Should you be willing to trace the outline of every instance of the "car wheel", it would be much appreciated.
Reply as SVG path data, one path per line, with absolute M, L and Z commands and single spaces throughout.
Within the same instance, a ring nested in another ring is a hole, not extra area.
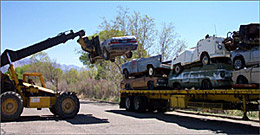
M 148 66 L 148 70 L 147 68 L 148 72 L 148 76 L 152 77 L 153 76 L 155 75 L 155 71 L 153 67 L 152 66 Z
M 154 82 L 153 81 L 149 81 L 147 85 L 149 91 L 150 90 L 154 90 Z
M 182 68 L 181 64 L 177 64 L 174 69 L 174 70 L 176 74 L 180 74 L 182 70 Z
M 181 89 L 181 85 L 178 83 L 174 83 L 173 85 L 173 89 L 176 90 L 180 90 Z
M 126 97 L 125 102 L 125 107 L 127 111 L 133 111 L 134 109 L 133 105 L 134 107 L 133 102 L 133 101 L 132 97 L 128 97 L 130 96 Z
M 234 59 L 233 66 L 235 70 L 238 70 L 243 68 L 244 66 L 244 62 L 242 57 L 238 57 Z
M 132 89 L 130 84 L 128 82 L 125 86 L 126 91 L 127 90 L 131 90 Z
M 133 54 L 134 53 L 130 52 L 126 54 L 127 59 L 128 58 L 131 58 Z
M 212 86 L 210 81 L 208 80 L 203 80 L 201 84 L 201 89 L 204 90 L 208 90 L 212 89 Z
M 103 49 L 103 55 L 105 60 L 109 60 L 110 59 L 110 55 L 108 51 L 104 48 Z
M 210 58 L 208 54 L 207 53 L 203 53 L 201 57 L 201 63 L 204 65 L 209 65 L 210 63 Z
M 94 64 L 95 62 L 95 61 L 92 55 L 89 53 L 88 56 L 89 59 L 91 64 Z
M 247 78 L 243 76 L 239 76 L 237 79 L 236 83 L 239 84 L 248 84 L 248 82 Z
M 124 74 L 124 78 L 127 79 L 129 78 L 129 73 L 126 68 L 123 72 Z

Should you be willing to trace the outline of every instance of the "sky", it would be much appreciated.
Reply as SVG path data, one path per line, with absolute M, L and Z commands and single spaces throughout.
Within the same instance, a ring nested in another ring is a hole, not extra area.
M 227 32 L 232 31 L 236 31 L 239 29 L 239 25 L 248 23 L 259 22 L 259 1 L 237 1 L 223 2 L 205 1 L 201 2 L 197 1 L 183 1 L 185 2 L 169 1 L 162 2 L 154 1 L 95 1 L 78 1 L 74 2 L 70 1 L 63 1 L 59 2 L 51 1 L 38 1 L 34 2 L 30 1 L 25 2 L 23 1 L 15 1 L 11 2 L 7 1 L 1 1 L 1 53 L 6 49 L 17 50 L 57 35 L 57 34 L 71 29 L 75 32 L 83 29 L 86 31 L 86 35 L 91 35 L 101 30 L 97 27 L 102 23 L 102 17 L 104 17 L 108 20 L 115 19 L 119 6 L 130 8 L 130 12 L 137 11 L 141 13 L 141 15 L 148 15 L 154 19 L 156 24 L 156 29 L 161 29 L 162 23 L 173 23 L 180 39 L 185 40 L 187 43 L 188 48 L 194 47 L 199 40 L 205 37 L 206 34 L 226 37 Z M 83 65 L 79 60 L 80 55 L 76 52 L 81 49 L 77 42 L 77 38 L 44 51 L 53 59 L 61 64 L 74 65 L 82 67 Z

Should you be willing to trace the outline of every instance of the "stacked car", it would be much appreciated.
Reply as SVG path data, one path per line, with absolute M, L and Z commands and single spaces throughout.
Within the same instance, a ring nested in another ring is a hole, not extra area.
M 234 31 L 233 33 L 229 32 L 228 33 L 227 37 L 223 42 L 225 46 L 225 48 L 231 51 L 231 56 L 232 64 L 234 68 L 233 76 L 233 80 L 235 84 L 255 84 L 259 85 L 259 80 L 260 82 L 259 75 L 260 70 L 259 66 L 260 62 L 259 49 L 260 44 L 259 31 L 260 23 L 250 23 L 252 24 L 245 25 L 241 25 L 239 31 Z
M 167 85 L 167 75 L 169 74 L 170 70 L 170 61 L 162 62 L 162 55 L 158 55 L 146 58 L 135 59 L 129 62 L 122 64 L 121 69 L 125 79 L 121 82 L 121 88 L 124 89 L 130 90 L 131 89 L 148 89 L 153 90 L 151 89 L 162 87 L 166 87 Z

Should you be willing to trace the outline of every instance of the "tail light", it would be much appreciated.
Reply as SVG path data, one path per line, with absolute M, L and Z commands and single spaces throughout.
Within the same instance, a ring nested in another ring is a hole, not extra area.
M 115 44 L 119 44 L 121 42 L 111 42 L 107 45 Z
M 137 41 L 136 40 L 133 40 L 129 41 L 129 43 L 137 43 Z

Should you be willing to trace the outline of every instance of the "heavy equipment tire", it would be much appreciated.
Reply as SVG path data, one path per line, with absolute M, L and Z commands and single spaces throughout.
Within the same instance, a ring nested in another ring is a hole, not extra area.
M 134 105 L 134 110 L 137 112 L 145 112 L 146 108 L 147 109 L 146 105 L 147 106 L 145 98 L 140 96 L 136 96 L 136 98 L 135 96 L 133 101 Z
M 75 94 L 71 92 L 66 92 L 62 93 L 59 97 L 58 95 L 57 100 L 55 106 L 55 111 L 59 117 L 65 119 L 70 118 L 74 118 L 72 117 L 76 116 L 79 111 L 80 106 L 79 101 L 79 100 Z
M 181 65 L 182 64 L 177 64 L 174 69 L 174 71 L 177 75 L 180 74 L 183 68 Z
M 50 112 L 54 115 L 57 115 L 56 110 L 54 105 L 53 107 L 51 107 L 49 108 Z
M 129 96 L 125 98 L 125 107 L 127 111 L 133 111 L 134 109 L 133 98 Z
M 1 99 L 1 120 L 4 121 L 9 121 L 18 119 L 23 111 L 23 101 L 21 97 L 18 93 L 12 91 L 8 91 L 3 93 L 2 93 L 0 97 Z
M 201 89 L 204 90 L 211 90 L 212 89 L 212 85 L 210 81 L 207 79 L 206 79 L 202 81 L 201 85 Z
M 243 68 L 244 66 L 244 59 L 241 57 L 237 57 L 235 58 L 234 59 L 233 66 L 235 70 L 238 70 Z
M 130 52 L 126 54 L 127 59 L 128 58 L 131 58 L 133 54 L 134 53 Z
M 105 60 L 109 60 L 110 59 L 110 55 L 108 51 L 104 48 L 103 49 L 103 56 Z
M 200 61 L 201 60 L 202 65 L 209 65 L 210 63 L 210 58 L 208 54 L 206 53 L 202 53 L 201 57 Z

